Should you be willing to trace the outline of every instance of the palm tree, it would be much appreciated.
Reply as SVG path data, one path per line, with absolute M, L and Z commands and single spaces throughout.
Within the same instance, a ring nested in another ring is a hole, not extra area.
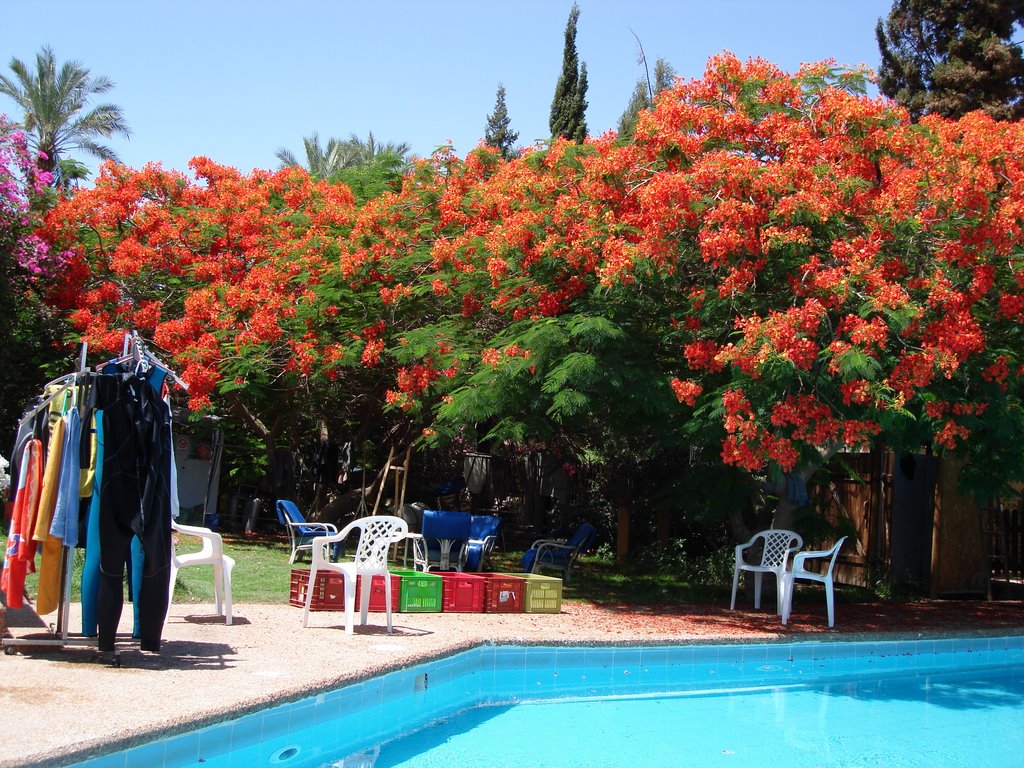
M 100 159 L 117 161 L 117 156 L 111 148 L 97 141 L 97 137 L 108 138 L 115 135 L 129 137 L 131 133 L 121 108 L 113 104 L 87 105 L 91 96 L 107 93 L 115 84 L 105 76 L 93 77 L 79 61 L 69 61 L 58 67 L 52 48 L 45 45 L 37 55 L 34 72 L 21 60 L 12 57 L 9 66 L 15 79 L 0 74 L 0 92 L 14 100 L 24 112 L 22 123 L 35 150 L 45 155 L 38 160 L 40 169 L 55 174 L 55 182 L 60 174 L 59 162 L 73 149 L 81 150 Z
M 303 139 L 306 161 L 304 166 L 292 151 L 285 148 L 278 149 L 275 154 L 280 162 L 280 168 L 296 166 L 305 167 L 314 178 L 329 179 L 340 171 L 383 162 L 389 166 L 393 165 L 396 172 L 405 172 L 409 163 L 408 154 L 412 147 L 407 143 L 379 143 L 371 131 L 365 141 L 353 133 L 347 140 L 329 139 L 325 147 L 321 145 L 317 131 Z
M 394 143 L 381 143 L 376 140 L 371 130 L 365 142 L 353 132 L 345 143 L 354 159 L 356 164 L 367 164 L 373 162 L 384 155 L 395 155 L 404 166 L 409 160 L 407 156 L 411 150 L 411 146 L 408 142 Z
M 351 165 L 350 155 L 344 141 L 334 138 L 328 140 L 326 147 L 321 146 L 318 133 L 314 131 L 312 135 L 303 139 L 306 158 L 306 165 L 302 164 L 291 150 L 281 148 L 275 153 L 282 169 L 295 166 L 305 167 L 312 177 L 322 179 L 327 179 L 337 172 Z

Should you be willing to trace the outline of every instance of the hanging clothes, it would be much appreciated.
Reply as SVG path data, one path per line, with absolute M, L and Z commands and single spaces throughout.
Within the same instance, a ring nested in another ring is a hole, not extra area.
M 80 479 L 81 471 L 80 462 L 81 418 L 77 408 L 71 408 L 64 418 L 64 443 L 61 456 L 60 479 L 54 513 L 50 529 L 50 535 L 62 541 L 64 546 L 74 547 L 78 544 L 80 503 Z
M 63 545 L 60 539 L 50 536 L 50 528 L 56 505 L 60 479 L 59 472 L 62 463 L 65 423 L 62 417 L 53 422 L 48 443 L 37 515 L 32 537 L 41 550 L 36 605 L 36 613 L 43 616 L 56 610 L 59 605 L 62 550 Z
M 17 609 L 23 607 L 25 580 L 28 573 L 34 571 L 35 543 L 32 539 L 32 528 L 39 500 L 39 494 L 42 481 L 42 442 L 37 438 L 30 438 L 26 444 L 20 458 L 19 478 L 6 546 L 6 560 L 0 582 L 0 588 L 5 593 L 8 607 Z
M 91 420 L 93 424 L 91 432 L 93 464 L 93 471 L 89 473 L 89 482 L 94 492 L 81 501 L 85 510 L 84 525 L 85 556 L 81 576 L 82 634 L 87 637 L 96 637 L 98 629 L 97 608 L 100 577 L 100 497 L 98 490 L 102 484 L 104 449 L 103 433 L 102 429 L 103 413 L 97 410 L 92 412 Z
M 161 383 L 167 371 L 151 368 L 145 371 L 98 376 L 93 383 L 96 406 L 102 413 L 103 460 L 99 496 L 100 575 L 97 599 L 98 643 L 100 651 L 112 651 L 124 600 L 123 584 L 126 564 L 130 556 L 133 536 L 139 538 L 143 555 L 141 586 L 134 598 L 139 604 L 139 635 L 142 650 L 159 651 L 162 629 L 168 606 L 171 547 L 170 508 L 170 414 L 167 406 L 148 379 L 159 375 Z

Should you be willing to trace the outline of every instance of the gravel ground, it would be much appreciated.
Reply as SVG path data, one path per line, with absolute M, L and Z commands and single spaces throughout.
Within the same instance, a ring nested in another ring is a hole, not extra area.
M 837 605 L 837 631 L 825 628 L 824 606 L 798 606 L 789 627 L 783 628 L 771 612 L 746 610 L 730 611 L 711 606 L 634 607 L 565 603 L 560 614 L 395 614 L 393 635 L 387 636 L 383 614 L 371 614 L 369 624 L 346 638 L 341 613 L 312 613 L 309 628 L 301 628 L 301 610 L 288 605 L 237 605 L 232 627 L 212 615 L 213 606 L 174 604 L 159 654 L 142 652 L 127 636 L 119 644 L 120 667 L 112 666 L 91 647 L 19 647 L 19 653 L 2 657 L 3 680 L 0 701 L 7 734 L 0 741 L 0 768 L 64 765 L 75 760 L 248 711 L 429 658 L 487 642 L 530 643 L 681 643 L 841 639 L 946 635 L 970 633 L 1024 634 L 1024 603 L 923 602 L 906 605 Z M 7 611 L 8 637 L 40 637 L 46 628 L 30 609 Z M 75 604 L 70 627 L 81 626 Z M 130 605 L 123 619 L 130 622 Z

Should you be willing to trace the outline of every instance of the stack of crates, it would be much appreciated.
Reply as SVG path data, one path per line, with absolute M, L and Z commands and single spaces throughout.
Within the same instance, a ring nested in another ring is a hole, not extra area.
M 442 608 L 442 579 L 439 575 L 412 571 L 391 570 L 392 612 L 440 612 Z M 310 611 L 344 611 L 344 582 L 340 573 L 329 571 L 320 571 L 317 575 Z M 289 604 L 304 608 L 310 568 L 294 568 L 291 573 Z M 386 607 L 383 576 L 372 576 L 369 612 L 384 612 Z M 356 609 L 360 604 L 362 588 L 361 579 L 356 584 Z
M 390 571 L 393 612 L 419 612 L 560 613 L 562 599 L 562 582 L 560 578 L 531 574 L 437 572 L 431 573 L 397 569 Z M 314 585 L 310 610 L 315 611 L 344 611 L 344 581 L 339 573 L 321 570 Z M 304 608 L 309 580 L 309 568 L 294 568 L 291 573 L 290 604 Z M 386 608 L 383 576 L 372 577 L 369 611 L 382 613 Z M 362 585 L 357 581 L 356 608 L 360 605 Z

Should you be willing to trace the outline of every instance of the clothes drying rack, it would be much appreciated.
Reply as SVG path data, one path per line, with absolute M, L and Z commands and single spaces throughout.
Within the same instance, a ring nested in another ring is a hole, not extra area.
M 5 655 L 11 655 L 20 647 L 96 647 L 97 637 L 72 633 L 69 628 L 73 570 L 74 547 L 63 545 L 61 552 L 61 571 L 60 590 L 56 621 L 48 626 L 49 637 L 13 637 L 0 639 L 0 645 Z M 44 392 L 54 386 L 59 387 L 22 417 L 19 427 L 27 421 L 34 418 L 57 398 L 67 393 L 69 389 L 85 384 L 90 378 L 101 374 L 86 367 L 88 344 L 83 342 L 79 358 L 78 370 L 55 379 L 45 385 Z M 125 335 L 121 357 L 113 361 L 105 361 L 100 367 L 115 362 L 147 360 L 167 371 L 170 378 L 184 389 L 188 390 L 188 384 L 149 351 L 136 330 Z M 101 651 L 97 649 L 100 659 L 116 667 L 120 666 L 120 651 Z

